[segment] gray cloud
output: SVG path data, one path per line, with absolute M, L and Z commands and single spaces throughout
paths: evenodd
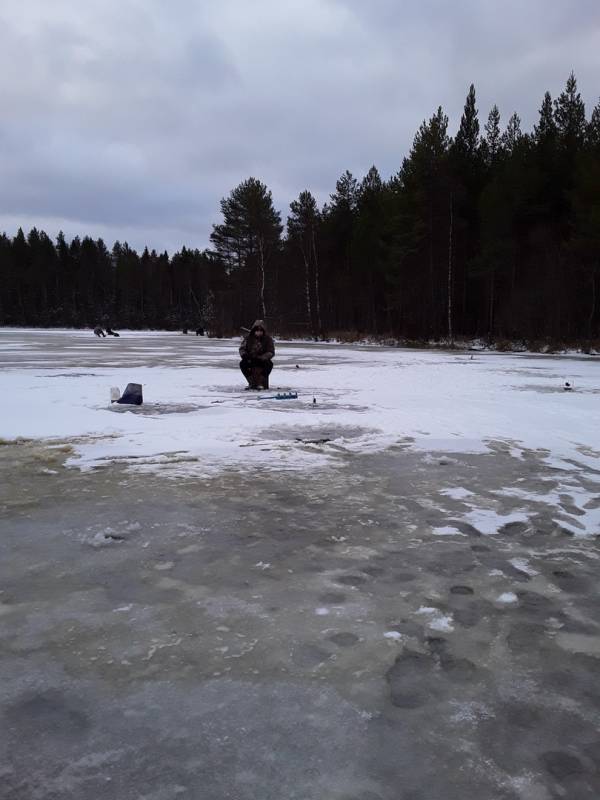
M 266 182 L 285 216 L 290 200 L 308 187 L 324 202 L 334 187 L 336 178 L 347 168 L 360 177 L 374 162 L 386 177 L 397 171 L 420 122 L 442 104 L 456 130 L 469 82 L 476 82 L 481 120 L 496 101 L 505 119 L 516 109 L 529 129 L 546 88 L 557 95 L 572 68 L 589 108 L 597 102 L 600 46 L 600 11 L 596 0 L 485 1 L 399 0 L 224 0 L 218 4 L 184 0 L 87 0 L 86 4 L 68 0 L 5 0 L 0 11 L 0 230 L 37 225 L 54 235 L 61 226 L 67 234 L 85 233 L 157 247 L 206 246 L 212 223 L 219 220 L 219 199 L 250 174 Z

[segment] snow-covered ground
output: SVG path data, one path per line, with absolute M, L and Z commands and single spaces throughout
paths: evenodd
M 599 358 L 407 350 L 378 347 L 279 342 L 270 390 L 261 394 L 245 392 L 237 355 L 238 340 L 211 340 L 179 333 L 123 332 L 120 338 L 97 339 L 90 331 L 0 330 L 0 438 L 54 438 L 73 441 L 75 454 L 70 463 L 84 469 L 116 461 L 170 475 L 209 475 L 223 469 L 245 469 L 254 463 L 265 469 L 301 470 L 330 465 L 349 453 L 381 451 L 394 446 L 436 453 L 480 453 L 501 447 L 520 461 L 531 450 L 548 465 L 578 476 L 600 470 L 600 363 Z M 566 481 L 547 502 L 568 494 L 582 514 L 575 532 L 592 533 L 600 527 L 600 510 L 595 507 L 594 494 Z M 123 389 L 128 382 L 143 383 L 144 405 L 137 408 L 109 404 L 111 386 Z M 499 522 L 491 510 L 486 520 L 474 520 L 489 532 L 495 531 Z M 270 400 L 280 390 L 298 392 L 297 400 Z M 565 392 L 566 380 L 575 388 Z

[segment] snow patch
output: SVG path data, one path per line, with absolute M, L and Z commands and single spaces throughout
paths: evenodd
M 454 629 L 453 624 L 453 618 L 451 614 L 444 614 L 438 609 L 434 607 L 429 607 L 421 606 L 416 612 L 417 614 L 428 617 L 427 624 L 430 629 L 443 632 L 452 632 Z
M 468 536 L 457 528 L 453 526 L 443 526 L 441 527 L 434 527 L 432 531 L 434 535 L 441 536 Z
M 504 604 L 513 604 L 518 602 L 518 598 L 516 594 L 512 592 L 505 592 L 497 597 L 496 602 Z

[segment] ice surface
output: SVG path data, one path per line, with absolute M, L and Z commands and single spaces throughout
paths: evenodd
M 468 497 L 473 495 L 473 492 L 462 487 L 454 487 L 447 489 L 443 490 L 439 493 L 448 496 L 456 500 L 462 500 Z
M 391 447 L 426 451 L 431 465 L 452 465 L 462 453 L 492 453 L 499 447 L 522 462 L 531 451 L 551 466 L 579 477 L 600 468 L 599 365 L 594 358 L 481 353 L 473 362 L 460 353 L 312 343 L 279 343 L 271 384 L 273 389 L 298 391 L 298 399 L 279 403 L 243 391 L 244 381 L 238 368 L 237 340 L 212 340 L 184 337 L 180 333 L 123 332 L 119 339 L 99 340 L 87 331 L 34 331 L 3 329 L 0 333 L 0 369 L 3 390 L 0 397 L 0 438 L 11 439 L 18 437 L 69 440 L 75 450 L 70 464 L 86 469 L 120 463 L 139 470 L 158 471 L 167 477 L 213 474 L 224 469 L 245 469 L 256 463 L 263 469 L 304 470 L 324 469 L 350 454 L 383 451 Z M 556 522 L 578 535 L 592 535 L 600 526 L 600 510 L 594 500 L 594 486 L 567 485 L 544 500 L 561 502 L 559 494 L 568 494 L 577 511 L 558 509 Z M 522 507 L 505 515 L 493 509 L 472 507 L 463 519 L 484 534 L 493 534 L 508 522 L 526 522 L 535 510 L 517 488 L 512 495 L 523 499 Z M 132 381 L 143 383 L 145 404 L 138 409 L 115 410 L 107 401 L 111 387 Z M 469 488 L 458 486 L 443 489 L 445 496 L 471 506 Z M 578 389 L 569 393 L 548 390 L 561 386 L 566 374 Z M 460 533 L 450 526 L 437 526 L 436 535 Z

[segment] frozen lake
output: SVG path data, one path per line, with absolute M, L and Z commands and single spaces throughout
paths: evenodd
M 248 394 L 237 366 L 237 341 L 203 339 L 175 333 L 123 333 L 120 339 L 97 340 L 90 332 L 0 330 L 0 799 L 167 800 L 173 798 L 339 800 L 512 800 L 595 799 L 600 795 L 598 574 L 600 521 L 599 359 L 429 351 L 287 343 L 279 345 L 269 393 Z M 139 409 L 109 406 L 109 387 L 142 382 L 145 402 Z M 279 390 L 298 392 L 297 400 L 269 400 Z
M 412 452 L 487 453 L 502 449 L 514 457 L 517 471 L 527 454 L 561 470 L 566 480 L 529 495 L 516 481 L 510 492 L 520 500 L 525 515 L 543 501 L 556 507 L 556 523 L 581 536 L 600 532 L 600 512 L 594 503 L 595 489 L 587 485 L 588 470 L 600 469 L 600 359 L 482 353 L 459 353 L 316 344 L 279 344 L 271 383 L 273 390 L 262 394 L 243 392 L 245 382 L 237 366 L 237 340 L 211 340 L 174 333 L 125 332 L 121 338 L 98 339 L 87 331 L 3 331 L 0 335 L 0 437 L 67 440 L 74 451 L 67 464 L 86 469 L 118 463 L 138 470 L 153 471 L 164 477 L 209 476 L 224 470 L 243 471 L 254 465 L 262 470 L 293 471 L 334 469 L 352 456 L 398 449 Z M 109 404 L 111 386 L 124 387 L 129 381 L 143 384 L 145 404 L 139 408 Z M 484 521 L 475 505 L 466 522 L 482 520 L 483 533 L 494 532 L 495 518 L 486 513 Z M 297 400 L 272 400 L 279 390 L 297 392 Z M 565 392 L 566 381 L 574 388 Z

